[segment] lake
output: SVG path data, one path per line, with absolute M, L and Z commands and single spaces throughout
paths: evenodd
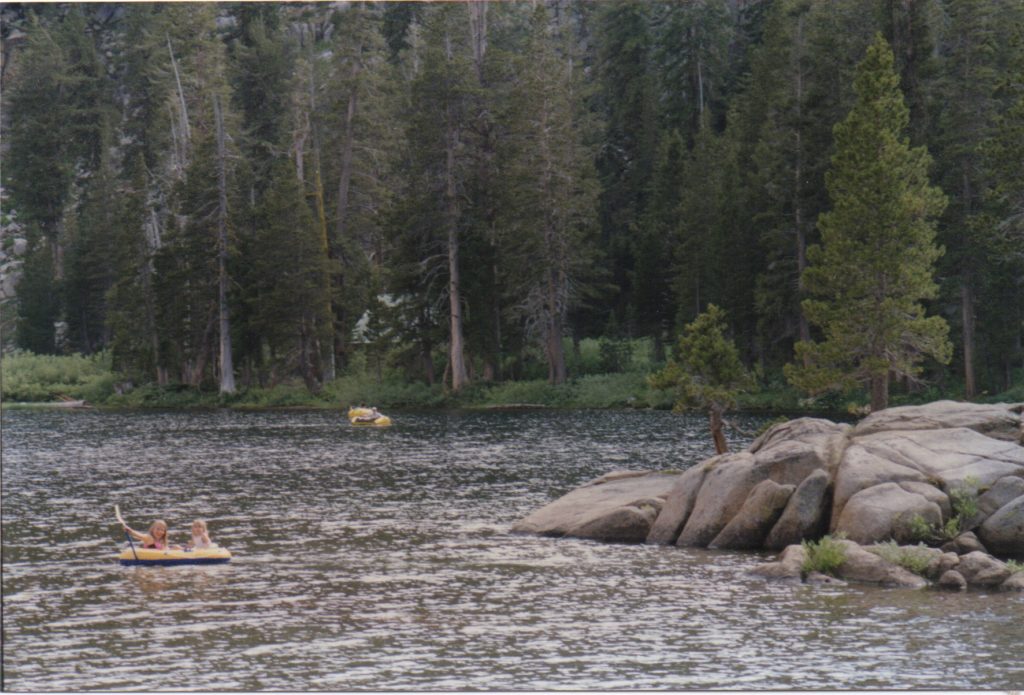
M 3 411 L 3 688 L 10 691 L 299 690 L 802 689 L 1021 689 L 1024 685 L 1024 596 L 847 586 L 775 585 L 744 576 L 765 554 L 606 544 L 508 534 L 511 524 L 580 484 L 615 469 L 683 469 L 712 453 L 704 419 L 662 412 L 554 411 L 394 413 L 395 426 L 387 429 L 354 428 L 337 412 L 193 412 Z M 212 539 L 234 552 L 231 564 L 205 567 L 121 567 L 115 557 L 125 541 L 113 514 L 114 503 L 135 529 L 161 517 L 170 523 L 172 541 L 185 542 L 193 518 L 207 519 Z M 740 418 L 746 429 L 757 429 L 758 418 Z

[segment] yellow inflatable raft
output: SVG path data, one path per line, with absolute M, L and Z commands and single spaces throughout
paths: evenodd
M 360 426 L 383 427 L 389 426 L 393 423 L 388 416 L 379 414 L 374 417 L 374 411 L 368 408 L 354 407 L 349 409 L 348 414 L 348 419 L 353 426 Z
M 137 545 L 133 547 L 126 547 L 118 556 L 121 565 L 165 566 L 228 563 L 232 557 L 229 550 L 215 545 L 209 548 L 160 550 L 142 548 Z

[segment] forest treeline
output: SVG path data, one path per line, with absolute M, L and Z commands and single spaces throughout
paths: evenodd
M 745 365 L 769 386 L 790 379 L 810 392 L 827 387 L 815 360 L 863 349 L 853 341 L 878 326 L 837 328 L 849 288 L 838 285 L 880 260 L 909 269 L 896 288 L 875 280 L 869 291 L 898 319 L 884 328 L 905 344 L 908 330 L 923 336 L 906 355 L 879 343 L 863 348 L 868 371 L 852 375 L 863 385 L 912 388 L 920 375 L 960 397 L 1007 390 L 1024 377 L 1024 5 L 1016 0 L 806 0 L 548 1 L 489 3 L 166 3 L 6 5 L 3 10 L 3 218 L 5 251 L 24 238 L 16 300 L 3 308 L 4 345 L 42 354 L 110 352 L 115 370 L 137 383 L 182 384 L 225 392 L 300 379 L 314 393 L 361 361 L 458 392 L 469 384 L 546 376 L 553 385 L 570 378 L 567 356 L 584 339 L 603 337 L 613 357 L 615 342 L 649 338 L 655 363 L 666 359 L 683 328 L 715 304 Z M 836 241 L 862 225 L 876 235 L 872 258 Z M 863 135 L 882 121 L 895 156 Z

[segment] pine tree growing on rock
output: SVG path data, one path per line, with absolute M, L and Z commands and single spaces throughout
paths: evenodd
M 738 393 L 752 385 L 752 378 L 740 360 L 738 351 L 733 341 L 726 337 L 725 312 L 712 303 L 684 331 L 678 342 L 676 358 L 669 361 L 665 368 L 649 377 L 652 388 L 675 390 L 677 397 L 675 409 L 697 408 L 708 411 L 710 428 L 717 454 L 728 452 L 728 447 L 724 434 L 724 412 L 735 406 Z
M 836 151 L 826 181 L 833 208 L 818 218 L 823 242 L 808 249 L 809 266 L 802 277 L 813 298 L 802 302 L 808 320 L 822 331 L 821 341 L 800 341 L 795 349 L 802 366 L 788 365 L 785 372 L 792 383 L 811 393 L 847 388 L 866 382 L 870 384 L 872 411 L 887 407 L 890 374 L 914 378 L 920 371 L 919 363 L 928 355 L 946 364 L 951 355 L 947 323 L 940 317 L 926 317 L 922 301 L 937 295 L 932 269 L 943 250 L 935 244 L 935 220 L 947 203 L 941 190 L 929 184 L 928 171 L 931 160 L 925 148 L 910 148 L 905 132 L 910 118 L 900 89 L 891 48 L 879 34 L 858 68 L 854 84 L 858 100 L 845 120 L 835 126 Z

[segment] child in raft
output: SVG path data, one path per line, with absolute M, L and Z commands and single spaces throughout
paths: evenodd
M 192 523 L 191 530 L 191 540 L 186 547 L 188 549 L 194 549 L 209 548 L 213 546 L 209 536 L 206 521 L 198 519 Z
M 360 404 L 360 409 L 369 410 L 369 414 L 361 415 L 355 418 L 355 422 L 373 422 L 383 415 L 376 407 L 367 408 L 364 404 Z
M 167 532 L 168 528 L 166 522 L 158 519 L 152 523 L 147 533 L 138 532 L 123 524 L 123 528 L 129 535 L 143 543 L 143 548 L 161 550 L 176 549 L 181 547 L 168 545 Z

